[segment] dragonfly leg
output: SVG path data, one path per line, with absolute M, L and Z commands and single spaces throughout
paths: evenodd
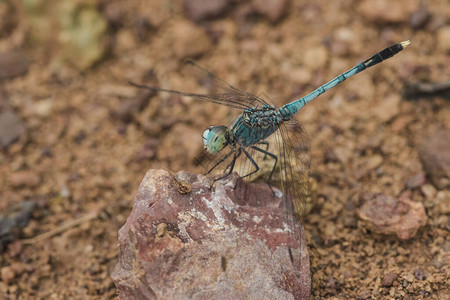
M 233 150 L 234 154 L 233 158 L 231 162 L 227 167 L 226 170 L 229 169 L 227 173 L 217 178 L 215 178 L 213 184 L 217 181 L 227 177 L 228 176 L 233 172 L 235 163 L 237 158 L 238 158 L 241 153 L 241 151 L 240 150 L 236 151 Z M 227 154 L 228 156 L 230 155 L 228 154 Z M 222 162 L 224 160 L 223 158 Z
M 270 186 L 270 181 L 272 177 L 276 167 L 278 159 L 278 157 L 272 153 L 271 153 L 266 150 L 260 148 L 256 146 L 251 146 L 252 149 L 256 150 L 265 154 L 271 157 L 275 160 L 275 162 L 272 169 L 270 174 L 267 180 L 267 182 Z M 268 146 L 268 143 L 267 144 Z
M 256 144 L 265 145 L 266 147 L 265 151 L 268 151 L 269 147 L 269 142 L 265 141 L 261 141 Z M 266 158 L 266 153 L 263 158 L 264 161 Z
M 232 150 L 228 153 L 220 160 L 208 171 L 203 175 L 207 175 L 209 174 L 218 166 L 227 159 L 228 159 L 231 154 L 235 152 L 234 148 L 233 150 Z
M 260 169 L 259 167 L 248 152 L 244 149 L 241 148 L 244 153 L 253 165 L 255 168 L 256 169 L 251 172 L 243 176 L 240 177 L 243 178 L 244 178 L 251 175 L 255 173 Z

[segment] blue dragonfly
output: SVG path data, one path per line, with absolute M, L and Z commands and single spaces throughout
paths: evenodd
M 260 171 L 259 160 L 271 158 L 273 163 L 265 178 L 266 182 L 283 190 L 285 211 L 291 216 L 301 218 L 304 214 L 310 191 L 309 170 L 310 165 L 309 150 L 309 139 L 304 129 L 294 118 L 295 114 L 311 101 L 330 89 L 347 79 L 394 56 L 410 44 L 410 40 L 392 45 L 386 48 L 303 97 L 278 108 L 270 104 L 261 98 L 236 88 L 217 78 L 211 73 L 191 61 L 187 62 L 201 70 L 225 87 L 225 91 L 212 95 L 206 95 L 181 92 L 129 82 L 135 87 L 180 95 L 231 107 L 240 110 L 241 114 L 230 127 L 223 125 L 211 126 L 202 133 L 205 151 L 216 158 L 206 174 L 210 173 L 218 168 L 224 171 L 214 178 L 214 182 L 227 177 L 235 170 L 239 159 L 243 161 L 240 173 L 241 178 L 249 177 Z M 222 164 L 226 167 L 219 168 Z M 292 224 L 292 218 L 289 223 Z

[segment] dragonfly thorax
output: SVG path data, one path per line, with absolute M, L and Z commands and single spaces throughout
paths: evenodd
M 219 126 L 211 126 L 204 131 L 203 135 L 204 149 L 213 154 L 217 153 L 221 150 L 227 145 L 229 144 L 229 139 L 230 133 L 228 127 L 223 125 Z
M 276 127 L 284 121 L 282 116 L 278 110 L 272 106 L 266 105 L 260 108 L 252 108 L 245 110 L 242 116 L 242 120 L 246 123 L 251 126 L 258 126 L 266 128 L 267 127 Z

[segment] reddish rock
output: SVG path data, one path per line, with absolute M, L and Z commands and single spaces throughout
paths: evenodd
M 382 280 L 382 285 L 386 287 L 388 287 L 392 286 L 393 282 L 397 279 L 398 275 L 396 273 L 390 272 L 385 275 Z
M 26 128 L 24 123 L 12 110 L 8 109 L 3 109 L 0 113 L 0 147 L 6 148 L 18 140 L 21 136 L 25 134 Z
M 0 53 L 0 81 L 17 77 L 26 74 L 28 70 L 30 62 L 26 55 L 20 51 L 12 51 L 10 52 Z
M 211 182 L 203 175 L 195 175 L 182 171 L 174 175 L 164 170 L 149 170 L 143 180 L 135 199 L 133 209 L 126 223 L 119 232 L 120 248 L 120 258 L 112 275 L 121 299 L 309 299 L 310 285 L 309 257 L 307 251 L 303 229 L 299 223 L 286 222 L 286 215 L 280 207 L 281 199 L 275 196 L 266 184 L 248 184 L 239 180 L 237 175 L 233 175 L 224 180 L 219 181 L 210 189 Z M 242 199 L 242 192 L 250 189 L 249 198 Z M 298 232 L 294 239 L 289 232 Z M 292 252 L 292 262 L 288 249 Z
M 258 13 L 266 17 L 269 21 L 273 23 L 277 22 L 283 18 L 287 14 L 290 2 L 287 0 L 253 0 L 252 5 L 253 3 L 253 9 Z
M 425 273 L 422 269 L 418 268 L 414 270 L 414 275 L 417 280 L 425 280 L 426 276 L 425 277 Z
M 408 189 L 412 189 L 420 187 L 424 185 L 426 180 L 425 175 L 426 174 L 421 173 L 417 173 L 417 174 L 411 177 L 406 181 L 405 186 Z
M 193 21 L 198 22 L 206 19 L 210 19 L 218 16 L 224 13 L 231 2 L 228 0 L 210 0 L 206 1 L 202 0 L 184 0 L 183 5 L 185 10 L 187 14 Z
M 412 28 L 417 30 L 422 28 L 427 24 L 431 17 L 431 14 L 426 5 L 421 4 L 415 11 L 411 13 L 409 20 L 409 23 Z
M 440 189 L 444 189 L 450 185 L 450 131 L 442 130 L 434 135 L 425 139 L 419 148 L 419 154 L 423 165 L 435 186 Z
M 391 235 L 395 234 L 399 239 L 406 240 L 414 236 L 420 227 L 426 225 L 427 218 L 423 204 L 420 202 L 414 202 L 406 198 L 395 198 L 378 193 L 379 194 L 362 194 L 359 199 L 360 203 L 360 207 L 357 213 L 360 219 L 359 225 L 377 234 Z

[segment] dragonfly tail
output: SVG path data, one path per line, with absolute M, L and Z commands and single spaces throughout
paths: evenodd
M 368 68 L 380 63 L 385 60 L 390 58 L 401 51 L 410 44 L 409 40 L 392 45 L 388 47 L 377 53 L 368 59 L 360 63 L 349 70 L 341 74 L 333 79 L 327 83 L 321 86 L 309 94 L 302 98 L 287 104 L 280 108 L 280 111 L 284 119 L 287 120 L 291 119 L 301 108 L 311 101 L 330 89 L 342 82 L 346 79 L 351 77 Z

